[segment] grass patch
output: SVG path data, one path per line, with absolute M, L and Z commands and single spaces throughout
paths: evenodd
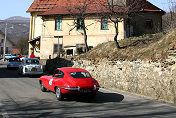
M 122 48 L 121 49 L 117 49 L 115 43 L 113 42 L 109 42 L 101 44 L 98 45 L 88 52 L 80 55 L 77 57 L 81 58 L 90 59 L 94 59 L 107 58 L 111 60 L 116 60 L 120 59 L 127 60 L 138 60 L 136 59 L 155 61 L 162 61 L 167 58 L 168 54 L 167 52 L 170 47 L 175 47 L 176 49 L 176 30 L 174 30 L 167 33 L 165 31 L 163 34 L 163 32 L 155 34 L 147 34 L 142 36 L 136 37 L 132 37 L 121 40 L 118 41 L 120 45 Z

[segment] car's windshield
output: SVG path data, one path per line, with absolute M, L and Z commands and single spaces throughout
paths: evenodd
M 20 62 L 20 59 L 18 58 L 11 58 L 10 57 L 9 62 Z
M 39 60 L 35 59 L 31 59 L 33 60 L 26 60 L 26 64 L 28 65 L 33 64 L 39 64 Z
M 91 77 L 89 73 L 85 72 L 72 72 L 68 74 L 73 78 L 90 78 Z

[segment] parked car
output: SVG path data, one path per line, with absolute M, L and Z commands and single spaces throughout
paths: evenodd
M 79 68 L 57 68 L 53 75 L 54 76 L 44 76 L 40 77 L 39 81 L 41 89 L 41 91 L 45 92 L 47 89 L 56 93 L 56 98 L 59 100 L 64 100 L 62 99 L 66 96 L 64 95 L 82 94 L 85 95 L 89 95 L 90 98 L 94 98 L 96 95 L 96 94 L 100 87 L 98 82 L 94 79 L 92 77 L 89 73 L 89 72 L 83 69 Z
M 43 69 L 39 62 L 40 61 L 36 58 L 23 58 L 21 63 L 19 67 L 19 74 L 24 75 L 42 75 L 43 73 Z
M 16 58 L 17 56 L 13 54 L 5 54 L 5 60 L 7 60 L 7 61 L 11 58 Z
M 9 58 L 9 60 L 7 64 L 7 69 L 14 68 L 19 68 L 20 62 L 20 58 L 16 57 L 12 58 Z

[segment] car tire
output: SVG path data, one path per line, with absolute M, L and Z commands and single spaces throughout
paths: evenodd
M 63 93 L 62 93 L 60 88 L 58 87 L 57 86 L 55 91 L 57 100 L 62 101 L 63 99 Z
M 21 71 L 21 75 L 24 76 L 23 69 L 22 67 Z
M 47 89 L 45 88 L 43 82 L 41 81 L 40 83 L 40 87 L 42 92 L 46 92 Z
M 18 69 L 18 74 L 21 75 L 21 72 L 19 68 Z

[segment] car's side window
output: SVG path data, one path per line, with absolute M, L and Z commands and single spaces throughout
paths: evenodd
M 60 78 L 64 78 L 64 73 L 60 70 L 56 70 L 53 77 Z

